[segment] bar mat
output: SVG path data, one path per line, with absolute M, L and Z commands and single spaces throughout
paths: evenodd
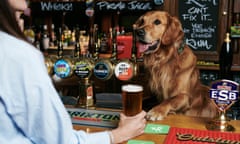
M 119 113 L 119 112 L 110 111 L 100 110 L 82 109 L 80 108 L 67 108 L 67 112 L 68 112 L 71 118 L 73 124 L 85 125 L 92 126 L 103 127 L 112 128 L 116 128 L 118 124 L 120 118 Z
M 183 128 L 171 127 L 168 134 L 165 139 L 164 144 L 239 144 L 240 142 L 240 134 L 238 133 L 225 132 L 213 131 L 203 130 L 189 129 Z

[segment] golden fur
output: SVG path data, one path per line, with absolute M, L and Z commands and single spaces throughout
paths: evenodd
M 199 78 L 199 71 L 196 66 L 197 59 L 190 48 L 184 43 L 184 35 L 180 21 L 175 17 L 170 16 L 167 12 L 155 11 L 150 11 L 143 15 L 136 21 L 137 31 L 137 38 L 140 44 L 139 46 L 144 52 L 144 64 L 151 74 L 149 82 L 151 90 L 157 95 L 158 99 L 163 101 L 161 103 L 150 110 L 147 115 L 148 119 L 153 120 L 161 120 L 170 113 L 181 113 L 192 116 L 207 117 L 214 117 L 218 111 L 209 98 L 209 88 L 201 84 Z

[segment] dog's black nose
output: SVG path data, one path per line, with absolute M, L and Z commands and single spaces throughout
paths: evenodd
M 137 35 L 140 36 L 144 36 L 145 34 L 145 30 L 143 29 L 138 29 L 136 32 Z

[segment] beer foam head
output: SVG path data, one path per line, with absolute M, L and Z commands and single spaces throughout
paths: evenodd
M 127 85 L 123 85 L 122 87 L 122 91 L 131 92 L 139 92 L 143 91 L 143 87 L 139 85 L 129 84 Z

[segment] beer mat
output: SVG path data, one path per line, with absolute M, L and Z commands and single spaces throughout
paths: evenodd
M 112 128 L 116 128 L 118 124 L 120 117 L 119 112 L 112 111 L 98 110 L 87 109 L 77 108 L 66 108 L 68 113 L 70 116 L 73 124 L 85 125 L 92 126 L 103 127 Z
M 183 128 L 171 127 L 168 134 L 165 139 L 164 144 L 209 144 L 235 144 L 240 143 L 240 133 L 223 132 L 217 131 L 200 130 Z
M 156 144 L 154 142 L 150 141 L 136 140 L 130 140 L 126 143 L 129 144 Z
M 145 128 L 144 131 L 144 133 L 155 134 L 168 134 L 170 126 L 169 125 L 155 124 L 148 123 Z

